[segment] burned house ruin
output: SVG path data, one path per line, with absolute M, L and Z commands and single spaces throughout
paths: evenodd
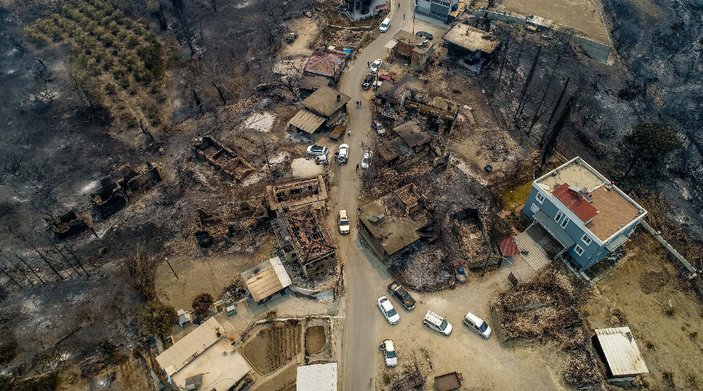
M 114 176 L 106 176 L 100 179 L 98 191 L 92 195 L 93 211 L 93 217 L 104 220 L 126 207 L 130 196 L 146 191 L 162 180 L 158 170 L 157 166 L 151 163 L 146 163 L 144 167 L 136 170 L 132 169 L 129 164 L 122 166 Z
M 207 136 L 203 136 L 193 148 L 196 155 L 210 163 L 219 171 L 223 173 L 228 177 L 239 183 L 249 175 L 256 171 L 254 167 L 245 159 L 233 150 L 225 146 L 218 140 L 213 137 Z
M 312 203 L 315 206 L 324 206 L 324 202 L 328 197 L 326 184 L 322 175 L 315 178 L 266 186 L 267 203 L 270 210 L 278 213 Z
M 305 278 L 314 279 L 335 268 L 336 260 L 336 249 L 316 211 L 312 207 L 307 207 L 288 212 L 273 220 L 272 224 L 277 240 L 279 248 L 283 253 L 288 262 L 300 267 Z

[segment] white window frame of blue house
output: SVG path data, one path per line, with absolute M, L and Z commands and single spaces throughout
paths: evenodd
M 560 225 L 562 228 L 566 228 L 566 227 L 570 221 L 571 220 L 567 217 L 564 217 L 561 222 Z
M 536 195 L 536 199 L 540 204 L 544 204 L 543 203 L 545 199 L 544 195 L 538 192 Z
M 574 249 L 574 252 L 579 256 L 580 256 L 584 253 L 584 249 L 579 245 L 576 245 Z
M 554 219 L 557 223 L 559 223 L 561 219 L 564 215 L 564 213 L 560 210 L 558 210 L 556 215 Z
M 586 234 L 584 234 L 581 239 L 584 244 L 588 246 L 589 245 L 592 243 L 592 238 L 591 238 Z
M 532 212 L 536 214 L 538 211 L 539 213 L 539 208 L 536 204 L 532 203 L 530 209 Z

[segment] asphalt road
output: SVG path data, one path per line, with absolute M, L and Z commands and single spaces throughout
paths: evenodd
M 386 53 L 385 46 L 400 29 L 412 31 L 412 2 L 408 0 L 398 0 L 402 2 L 399 9 L 395 0 L 392 4 L 392 22 L 389 31 L 382 34 L 358 54 L 341 79 L 340 90 L 351 97 L 348 107 L 349 119 L 348 126 L 352 133 L 344 141 L 351 146 L 349 164 L 340 167 L 338 174 L 337 207 L 348 211 L 352 224 L 352 230 L 350 235 L 340 240 L 340 249 L 343 255 L 346 278 L 345 328 L 342 350 L 342 389 L 347 391 L 374 389 L 374 380 L 376 376 L 376 363 L 380 354 L 377 349 L 384 329 L 388 327 L 375 305 L 377 298 L 385 293 L 385 288 L 391 279 L 384 266 L 363 247 L 358 236 L 356 215 L 362 170 L 356 171 L 356 164 L 360 162 L 363 153 L 362 144 L 368 145 L 372 142 L 371 133 L 371 113 L 369 105 L 372 92 L 361 90 L 360 86 L 364 76 L 368 73 L 367 63 L 379 58 L 385 59 Z M 355 103 L 358 99 L 362 101 L 362 107 L 357 108 Z

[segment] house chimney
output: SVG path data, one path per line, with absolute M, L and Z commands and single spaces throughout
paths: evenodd
M 341 99 L 341 95 L 338 93 L 336 96 L 337 103 L 338 101 L 339 103 Z

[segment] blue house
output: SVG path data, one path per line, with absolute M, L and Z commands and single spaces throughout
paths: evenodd
M 576 157 L 534 181 L 522 212 L 534 221 L 528 230 L 535 225 L 542 228 L 553 238 L 550 251 L 546 251 L 551 256 L 561 256 L 568 255 L 580 271 L 586 270 L 610 254 L 626 242 L 646 213 L 642 207 L 582 159 Z

